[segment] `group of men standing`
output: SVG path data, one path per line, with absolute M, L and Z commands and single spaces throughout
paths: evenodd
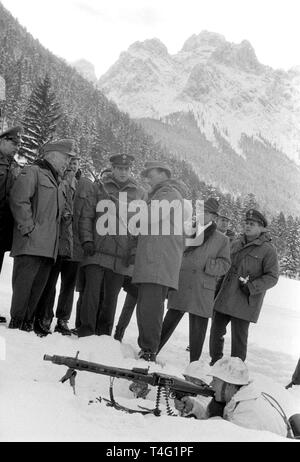
M 222 357 L 227 324 L 231 321 L 232 335 L 231 355 L 246 359 L 249 323 L 257 321 L 266 291 L 277 283 L 279 273 L 276 251 L 267 230 L 267 220 L 259 211 L 252 209 L 246 212 L 244 234 L 235 238 L 228 228 L 229 217 L 219 211 L 219 202 L 212 197 L 204 201 L 204 213 L 194 222 L 189 236 L 193 241 L 186 241 L 186 233 L 175 233 L 175 215 L 171 212 L 159 215 L 158 233 L 149 232 L 138 235 L 119 231 L 124 224 L 117 220 L 117 233 L 102 235 L 97 227 L 104 211 L 97 205 L 104 200 L 112 201 L 119 211 L 121 193 L 127 193 L 127 207 L 134 201 L 143 200 L 150 215 L 152 201 L 180 202 L 186 212 L 187 189 L 183 183 L 173 178 L 170 166 L 160 161 L 148 161 L 141 173 L 142 187 L 131 177 L 130 170 L 135 157 L 125 154 L 116 154 L 110 158 L 111 167 L 98 182 L 80 174 L 79 159 L 75 152 L 73 140 L 65 139 L 48 142 L 41 148 L 37 161 L 13 175 L 13 158 L 20 141 L 20 128 L 16 127 L 0 134 L 0 169 L 1 191 L 0 258 L 2 263 L 4 252 L 10 250 L 14 261 L 12 281 L 13 290 L 9 328 L 35 332 L 40 336 L 48 336 L 54 315 L 55 288 L 60 273 L 61 289 L 56 312 L 57 322 L 55 330 L 65 335 L 75 333 L 80 337 L 92 335 L 112 335 L 118 296 L 122 287 L 127 291 L 127 297 L 115 334 L 116 339 L 121 340 L 135 307 L 137 316 L 139 356 L 148 361 L 155 361 L 157 355 L 171 336 L 184 314 L 189 312 L 189 333 L 190 361 L 198 360 L 201 355 L 209 321 L 212 317 L 210 337 L 210 355 L 212 364 Z M 71 331 L 68 326 L 72 308 L 75 284 L 79 293 L 76 311 L 76 326 Z M 170 234 L 161 233 L 165 220 L 170 224 Z M 164 309 L 166 298 L 168 311 L 164 319 Z

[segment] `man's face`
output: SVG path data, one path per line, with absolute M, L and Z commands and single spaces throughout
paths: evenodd
M 51 163 L 57 172 L 61 177 L 65 174 L 64 173 L 68 166 L 70 160 L 69 156 L 58 151 L 53 151 L 48 153 L 45 157 L 45 159 Z
M 167 178 L 165 171 L 156 169 L 152 169 L 147 172 L 146 180 L 152 189 L 155 185 L 156 185 L 163 181 Z
M 244 231 L 246 236 L 248 237 L 252 237 L 259 236 L 261 233 L 263 229 L 263 225 L 262 227 L 258 222 L 248 219 L 245 222 L 244 227 Z
M 68 168 L 76 174 L 79 168 L 79 160 L 77 159 L 71 159 L 69 163 L 69 167 Z
M 113 167 L 112 168 L 112 172 L 113 176 L 118 182 L 122 183 L 126 182 L 129 178 L 130 174 L 130 168 L 127 166 L 115 166 Z
M 209 212 L 205 210 L 204 211 L 203 217 L 204 221 L 203 226 L 204 224 L 204 226 L 211 222 L 216 220 L 217 216 L 216 214 Z
M 215 393 L 215 400 L 218 402 L 223 402 L 228 403 L 232 398 L 237 391 L 237 387 L 235 385 L 227 383 L 220 379 L 216 377 L 212 377 L 214 378 L 210 384 L 211 387 Z
M 9 157 L 13 157 L 17 152 L 19 148 L 20 143 L 21 142 L 14 139 L 6 138 L 1 138 L 0 141 L 0 152 L 6 156 Z
M 220 232 L 225 233 L 226 233 L 227 230 L 229 225 L 229 220 L 223 217 L 218 217 L 216 221 L 217 225 L 217 228 Z

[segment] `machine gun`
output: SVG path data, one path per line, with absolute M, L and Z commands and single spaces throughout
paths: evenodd
M 109 405 L 117 409 L 132 413 L 136 412 L 144 414 L 152 413 L 158 417 L 161 413 L 159 406 L 162 391 L 165 397 L 167 411 L 168 415 L 175 415 L 171 409 L 168 400 L 169 398 L 180 399 L 184 396 L 194 396 L 201 395 L 207 397 L 214 397 L 214 392 L 211 387 L 204 383 L 200 385 L 195 384 L 186 380 L 173 376 L 156 372 L 149 373 L 149 368 L 141 368 L 125 369 L 86 361 L 78 359 L 78 351 L 76 357 L 55 356 L 44 355 L 44 360 L 59 365 L 64 365 L 68 367 L 67 373 L 60 381 L 63 383 L 69 380 L 75 394 L 75 384 L 76 370 L 90 372 L 111 377 L 110 388 L 110 400 L 104 399 Z M 144 411 L 133 410 L 120 405 L 115 401 L 113 393 L 113 382 L 115 378 L 125 379 L 135 383 L 149 385 L 158 387 L 156 401 L 156 408 L 151 410 L 143 407 Z M 101 402 L 103 398 L 97 400 Z

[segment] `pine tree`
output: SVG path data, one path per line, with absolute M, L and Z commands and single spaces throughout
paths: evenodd
M 296 278 L 299 273 L 300 267 L 300 222 L 299 218 L 294 219 L 292 216 L 289 216 L 286 223 L 286 251 L 284 255 L 280 260 L 280 265 L 281 273 L 291 278 Z
M 284 215 L 281 211 L 277 216 L 272 218 L 271 222 L 269 227 L 273 242 L 277 250 L 279 260 L 281 260 L 285 255 L 287 251 L 287 227 L 286 220 Z
M 59 103 L 57 103 L 55 94 L 51 89 L 51 82 L 47 74 L 43 80 L 38 82 L 36 86 L 31 93 L 22 123 L 24 131 L 22 139 L 22 145 L 20 149 L 20 154 L 32 161 L 37 157 L 39 148 L 45 143 L 53 139 L 57 126 L 57 124 L 61 116 L 61 111 Z

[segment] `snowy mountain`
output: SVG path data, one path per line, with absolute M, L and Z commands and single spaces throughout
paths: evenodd
M 88 61 L 84 59 L 81 59 L 71 63 L 71 66 L 75 68 L 80 74 L 81 76 L 85 78 L 89 81 L 95 84 L 97 82 L 97 78 L 94 65 Z
M 99 80 L 99 86 L 106 95 L 117 103 L 118 107 L 141 121 L 142 126 L 177 155 L 192 160 L 199 174 L 207 181 L 212 181 L 225 190 L 241 193 L 243 185 L 247 192 L 257 192 L 264 205 L 270 201 L 270 193 L 261 187 L 261 169 L 276 183 L 275 189 L 281 193 L 276 203 L 283 208 L 293 209 L 288 192 L 280 191 L 280 183 L 292 183 L 296 190 L 288 188 L 290 195 L 299 195 L 300 170 L 295 166 L 300 164 L 300 67 L 295 67 L 287 72 L 273 69 L 260 63 L 251 44 L 246 40 L 238 44 L 230 43 L 220 34 L 204 31 L 197 35 L 191 36 L 176 55 L 170 55 L 164 44 L 158 38 L 132 44 L 126 52 L 122 52 L 119 59 Z M 214 166 L 224 173 L 224 178 L 215 179 L 215 171 L 209 168 L 209 163 L 218 156 L 220 161 Z M 173 128 L 175 133 L 184 128 L 185 132 L 176 146 L 170 134 Z M 232 171 L 232 162 L 237 165 L 236 176 L 239 180 L 239 184 L 233 179 L 226 178 Z M 208 155 L 205 161 L 198 146 L 200 141 L 206 144 Z M 249 157 L 249 143 L 257 153 L 261 163 Z M 251 170 L 252 184 L 244 173 Z M 191 147 L 191 129 L 195 139 Z M 273 156 L 275 164 L 273 172 Z M 272 209 L 276 208 L 274 201 Z M 230 166 L 228 160 L 231 155 Z

